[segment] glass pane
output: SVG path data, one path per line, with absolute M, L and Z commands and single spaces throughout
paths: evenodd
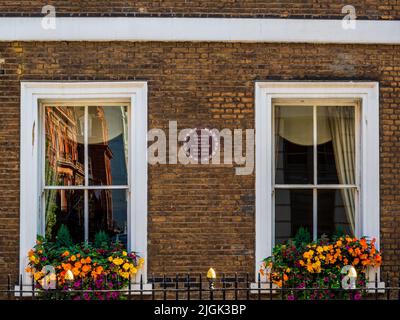
M 128 227 L 127 222 L 127 190 L 89 190 L 89 241 L 94 241 L 96 233 L 100 231 L 105 231 L 113 242 L 117 240 L 127 245 L 127 231 Z
M 275 162 L 276 169 L 275 184 L 313 184 L 313 107 L 309 106 L 275 106 Z
M 327 190 L 318 190 L 318 194 L 317 198 L 318 204 L 318 238 L 325 234 L 330 237 L 333 235 L 349 235 L 354 236 L 355 216 L 355 189 L 342 189 L 338 190 L 332 189 Z
M 90 106 L 88 109 L 88 147 L 89 183 L 91 185 L 127 185 L 128 137 L 127 108 L 115 106 Z
M 275 189 L 275 243 L 277 244 L 286 241 L 290 238 L 294 237 L 300 227 L 307 229 L 310 233 L 312 239 L 313 223 L 313 190 L 299 190 Z
M 47 240 L 55 241 L 56 237 L 61 225 L 65 225 L 68 229 L 75 243 L 78 243 L 84 241 L 84 190 L 45 190 L 45 235 Z
M 355 110 L 354 106 L 322 106 L 317 108 L 318 154 L 318 184 L 355 184 Z
M 84 141 L 83 136 L 84 132 L 83 128 L 84 122 L 84 107 L 74 107 L 61 106 L 57 107 L 45 107 L 45 184 L 49 186 L 55 186 L 84 185 Z

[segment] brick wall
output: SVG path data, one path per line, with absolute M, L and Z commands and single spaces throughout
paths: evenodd
M 400 222 L 398 213 L 400 209 L 400 124 L 400 50 L 399 46 L 357 45 L 199 43 L 147 43 L 111 42 L 99 43 L 69 42 L 37 43 L 4 43 L 0 44 L 0 59 L 5 59 L 0 68 L 0 282 L 4 283 L 6 273 L 17 272 L 19 236 L 19 125 L 20 80 L 149 80 L 149 128 L 167 128 L 169 120 L 177 120 L 179 129 L 199 125 L 220 128 L 254 128 L 254 80 L 372 80 L 380 82 L 381 176 L 381 235 L 384 254 L 384 271 L 400 272 Z M 206 166 L 158 165 L 149 167 L 149 256 L 150 272 L 204 272 L 212 265 L 220 272 L 252 272 L 254 268 L 254 222 L 255 207 L 254 176 L 236 176 L 234 166 Z
M 333 0 L 228 0 L 213 1 L 209 0 L 170 0 L 150 1 L 146 0 L 136 1 L 117 0 L 113 1 L 103 0 L 74 0 L 70 1 L 60 0 L 26 0 L 14 1 L 8 0 L 0 2 L 0 15 L 41 15 L 41 8 L 48 4 L 55 6 L 58 15 L 63 16 L 110 15 L 119 16 L 130 15 L 205 16 L 254 17 L 286 17 L 309 18 L 340 18 L 344 16 L 341 12 L 343 6 L 352 5 L 356 8 L 357 16 L 362 19 L 400 19 L 400 4 L 398 0 L 359 0 L 355 1 Z

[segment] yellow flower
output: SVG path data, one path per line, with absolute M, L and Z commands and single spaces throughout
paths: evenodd
M 144 258 L 139 258 L 138 263 L 139 268 L 143 266 L 144 262 Z
M 314 253 L 314 252 L 313 250 L 309 250 L 309 251 L 304 253 L 303 256 L 305 259 L 311 259 Z
M 131 268 L 131 264 L 127 263 L 126 263 L 123 265 L 123 269 L 127 271 L 128 270 Z
M 136 274 L 137 272 L 137 267 L 136 269 L 133 265 L 130 270 L 131 275 L 132 274 Z
M 123 256 L 127 256 L 127 252 L 125 251 L 123 251 L 122 254 Z
M 324 251 L 323 247 L 319 246 L 318 245 L 317 249 L 316 249 L 319 254 L 323 252 Z
M 70 259 L 70 260 L 74 262 L 75 260 L 76 262 L 76 256 L 74 255 L 72 255 Z
M 37 281 L 42 278 L 43 275 L 42 272 L 38 272 L 34 274 L 34 279 Z
M 111 262 L 113 261 L 113 257 L 111 255 L 109 258 L 108 256 L 108 261 Z
M 122 264 L 123 262 L 124 261 L 120 258 L 115 258 L 114 260 L 113 258 L 113 263 L 118 266 Z

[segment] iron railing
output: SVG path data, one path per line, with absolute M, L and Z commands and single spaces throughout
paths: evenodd
M 89 289 L 70 287 L 65 291 L 65 287 L 45 290 L 38 288 L 37 282 L 32 279 L 31 283 L 23 283 L 23 278 L 21 274 L 18 279 L 13 281 L 12 276 L 8 276 L 8 284 L 6 289 L 0 289 L 0 299 L 20 299 L 73 299 L 84 294 L 94 296 L 98 299 L 107 299 L 112 293 L 117 294 L 125 299 L 158 300 L 288 300 L 288 294 L 294 295 L 299 299 L 307 299 L 311 293 L 314 300 L 320 300 L 319 295 L 328 291 L 334 296 L 329 299 L 350 300 L 355 300 L 356 294 L 363 299 L 384 300 L 400 300 L 400 277 L 390 278 L 388 274 L 378 282 L 378 275 L 375 275 L 375 281 L 367 283 L 366 286 L 349 289 L 325 287 L 295 288 L 287 286 L 279 287 L 267 281 L 263 281 L 259 273 L 255 282 L 248 274 L 223 275 L 215 279 L 209 279 L 199 274 L 153 275 L 145 282 L 142 275 L 138 281 L 131 280 L 125 289 L 97 289 L 93 288 Z

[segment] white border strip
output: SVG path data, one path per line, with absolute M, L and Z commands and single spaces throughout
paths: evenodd
M 292 42 L 315 43 L 338 43 L 361 44 L 373 43 L 380 44 L 400 44 L 400 21 L 357 20 L 355 29 L 343 29 L 342 20 L 302 19 L 251 19 L 229 18 L 159 18 L 137 17 L 86 17 L 82 18 L 74 17 L 56 17 L 56 29 L 42 29 L 42 17 L 6 17 L 0 19 L 0 41 L 141 41 L 201 41 L 224 42 Z

